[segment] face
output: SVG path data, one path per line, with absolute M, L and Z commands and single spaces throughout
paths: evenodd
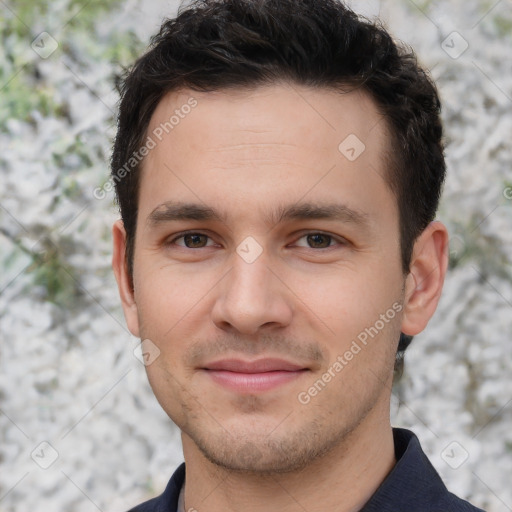
M 185 454 L 194 451 L 217 465 L 239 471 L 284 472 L 298 469 L 327 452 L 341 448 L 349 437 L 365 426 L 389 422 L 389 399 L 395 353 L 403 318 L 405 278 L 401 268 L 397 201 L 383 178 L 388 141 L 385 123 L 370 98 L 360 91 L 341 94 L 332 91 L 276 84 L 255 89 L 209 93 L 185 91 L 169 93 L 158 105 L 147 133 L 157 142 L 145 159 L 141 179 L 134 257 L 133 292 L 124 291 L 125 314 L 131 331 L 158 348 L 158 356 L 146 368 L 150 383 L 161 406 L 182 431 Z M 117 226 L 116 244 L 121 268 L 124 243 L 121 224 Z M 162 127 L 178 111 L 181 115 L 166 132 Z

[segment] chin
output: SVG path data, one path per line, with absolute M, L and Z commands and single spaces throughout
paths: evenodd
M 252 425 L 237 435 L 228 433 L 229 429 L 217 431 L 214 435 L 211 431 L 203 435 L 193 432 L 187 434 L 204 457 L 213 464 L 227 470 L 240 473 L 249 473 L 263 475 L 281 474 L 301 471 L 313 462 L 325 455 L 341 442 L 346 435 L 344 430 L 327 432 L 325 436 L 312 436 L 314 425 L 309 425 L 299 430 L 277 429 L 275 425 L 264 429 L 258 434 L 256 428 Z

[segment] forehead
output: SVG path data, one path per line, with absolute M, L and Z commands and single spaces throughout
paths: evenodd
M 272 84 L 249 89 L 233 89 L 210 92 L 182 90 L 169 93 L 160 101 L 150 121 L 147 136 L 154 139 L 155 145 L 143 162 L 141 190 L 151 203 L 168 201 L 170 195 L 179 195 L 181 199 L 209 203 L 222 201 L 226 207 L 230 198 L 235 202 L 237 197 L 247 202 L 248 196 L 260 205 L 265 202 L 282 203 L 282 195 L 297 200 L 306 193 L 311 201 L 325 200 L 334 201 L 340 193 L 345 195 L 345 205 L 356 201 L 356 195 L 374 196 L 373 200 L 387 188 L 385 180 L 388 140 L 386 123 L 369 95 L 361 90 L 346 92 L 322 88 L 311 88 L 288 84 Z M 371 210 L 378 207 L 367 201 Z M 356 210 L 362 205 L 354 204 Z
M 272 135 L 279 136 L 280 140 L 295 145 L 306 143 L 308 148 L 320 148 L 338 151 L 338 143 L 351 134 L 356 135 L 372 152 L 385 144 L 387 126 L 375 103 L 368 93 L 361 89 L 351 90 L 347 87 L 338 89 L 313 88 L 287 83 L 278 83 L 250 88 L 238 88 L 207 92 L 181 90 L 168 93 L 162 98 L 154 112 L 148 128 L 148 133 L 155 133 L 164 138 L 172 132 L 179 137 L 179 132 L 187 132 L 186 118 L 195 120 L 194 129 L 200 139 L 201 149 L 219 149 L 219 145 L 234 146 L 233 137 L 240 141 L 256 142 L 263 141 Z M 307 136 L 307 140 L 300 138 Z

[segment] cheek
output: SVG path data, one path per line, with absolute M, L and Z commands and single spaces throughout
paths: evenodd
M 394 364 L 396 348 L 400 331 L 401 317 L 401 286 L 400 273 L 385 273 L 382 267 L 378 272 L 369 265 L 364 268 L 339 269 L 327 278 L 311 280 L 297 280 L 297 296 L 305 298 L 299 314 L 312 322 L 304 328 L 312 330 L 325 351 L 328 362 L 323 371 L 329 371 L 336 376 L 332 391 L 351 388 L 361 400 L 361 394 L 377 392 L 386 382 Z M 324 375 L 328 380 L 332 376 Z
M 291 283 L 297 306 L 307 316 L 315 318 L 322 323 L 326 333 L 336 336 L 342 336 L 345 340 L 348 335 L 355 336 L 360 330 L 372 325 L 396 303 L 400 303 L 402 295 L 403 278 L 399 272 L 387 271 L 386 266 L 379 268 L 369 264 L 365 265 L 340 266 L 318 274 L 305 276 L 298 273 L 287 275 L 287 282 Z M 393 310 L 390 316 L 397 311 Z
M 183 307 L 183 302 L 179 303 L 176 299 L 177 291 L 173 285 L 160 277 L 158 280 L 156 274 L 147 273 L 143 278 L 135 280 L 135 295 L 140 331 L 141 340 L 148 340 L 149 346 L 157 346 L 153 351 L 158 352 L 159 357 L 153 364 L 145 367 L 151 384 L 153 387 L 153 376 L 163 360 L 173 365 L 176 358 L 176 351 L 180 349 L 175 340 L 176 334 L 176 325 L 179 325 L 179 320 L 187 313 Z M 159 379 L 166 378 L 163 374 Z
M 181 279 L 177 279 L 175 273 L 160 271 L 151 271 L 151 269 L 139 267 L 139 276 L 135 275 L 135 299 L 137 303 L 141 340 L 148 340 L 153 351 L 153 361 L 145 367 L 149 383 L 155 396 L 163 409 L 169 414 L 173 414 L 172 421 L 180 422 L 180 416 L 176 417 L 177 411 L 181 411 L 182 405 L 180 398 L 183 393 L 186 376 L 181 360 L 187 341 L 190 342 L 190 334 L 184 331 L 185 319 L 190 312 L 194 297 L 187 296 L 186 291 Z
M 182 398 L 190 395 L 185 384 L 184 378 L 177 372 L 175 368 L 170 367 L 167 358 L 163 355 L 146 368 L 146 371 L 149 383 L 157 400 L 162 408 L 177 425 L 181 428 L 186 414 L 184 409 L 186 406 Z
M 148 260 L 146 267 L 140 266 L 135 276 L 135 297 L 139 320 L 141 338 L 151 340 L 159 349 L 162 357 L 159 362 L 175 375 L 184 375 L 189 369 L 182 367 L 182 355 L 193 342 L 207 335 L 208 325 L 212 307 L 212 296 L 219 278 L 211 272 L 197 270 L 193 272 L 177 265 L 155 264 L 150 265 Z M 154 369 L 148 368 L 148 375 Z
M 155 258 L 147 257 L 143 265 L 139 265 L 138 270 L 134 275 L 135 297 L 140 317 L 146 328 L 164 330 L 161 334 L 169 330 L 200 302 L 201 297 L 205 295 L 205 279 L 198 272 L 188 273 L 177 267 Z

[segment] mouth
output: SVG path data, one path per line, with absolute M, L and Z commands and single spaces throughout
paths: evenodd
M 254 361 L 245 361 L 237 359 L 229 359 L 217 361 L 208 364 L 199 369 L 206 373 L 215 383 L 233 391 L 241 393 L 250 393 L 267 391 L 276 388 L 292 381 L 300 377 L 305 373 L 309 371 L 309 368 L 285 360 L 268 358 Z

